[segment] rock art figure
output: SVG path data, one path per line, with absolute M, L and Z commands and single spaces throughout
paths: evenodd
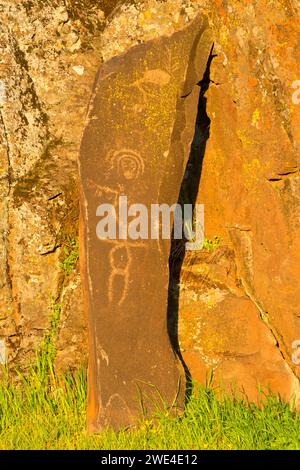
M 96 79 L 82 141 L 79 161 L 81 181 L 81 265 L 89 327 L 89 380 L 88 425 L 92 432 L 109 426 L 115 429 L 134 425 L 141 416 L 149 414 L 164 404 L 175 411 L 183 407 L 185 392 L 185 378 L 182 366 L 171 346 L 167 328 L 167 305 L 168 297 L 170 240 L 132 239 L 118 236 L 114 239 L 98 239 L 96 228 L 98 222 L 97 207 L 101 204 L 113 204 L 116 208 L 120 196 L 128 197 L 128 205 L 138 203 L 150 208 L 151 204 L 175 204 L 177 200 L 194 132 L 199 94 L 198 83 L 204 75 L 212 44 L 206 20 L 199 16 L 183 29 L 168 37 L 161 37 L 135 47 L 101 66 Z

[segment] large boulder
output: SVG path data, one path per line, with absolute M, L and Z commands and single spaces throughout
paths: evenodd
M 184 400 L 185 380 L 183 370 L 172 349 L 168 333 L 167 317 L 171 231 L 168 239 L 151 239 L 150 229 L 145 238 L 132 239 L 126 229 L 122 237 L 117 233 L 116 239 L 97 237 L 97 209 L 100 204 L 111 204 L 118 214 L 117 232 L 123 222 L 118 211 L 120 197 L 127 197 L 127 205 L 143 204 L 150 215 L 152 204 L 176 205 L 193 138 L 199 98 L 198 82 L 203 78 L 212 45 L 205 20 L 198 16 L 192 23 L 169 37 L 155 39 L 134 47 L 124 54 L 107 62 L 100 68 L 94 88 L 81 146 L 80 161 L 82 225 L 82 270 L 89 321 L 90 342 L 89 355 L 89 401 L 88 416 L 90 430 L 98 430 L 107 426 L 122 427 L 132 425 L 139 419 L 141 407 L 145 415 L 157 408 L 183 406 Z

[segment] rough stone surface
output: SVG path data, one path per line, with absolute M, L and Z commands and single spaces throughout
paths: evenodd
M 78 235 L 78 181 L 76 164 L 85 114 L 95 75 L 101 56 L 97 43 L 103 22 L 101 5 L 106 2 L 93 2 L 93 9 L 88 8 L 92 2 L 36 1 L 22 1 L 6 0 L 0 2 L 0 45 L 1 53 L 0 76 L 0 124 L 1 142 L 0 179 L 1 205 L 0 246 L 1 259 L 0 270 L 0 337 L 5 340 L 7 361 L 25 365 L 35 357 L 35 352 L 50 326 L 54 305 L 62 310 L 62 320 L 58 326 L 57 366 L 73 367 L 86 359 L 86 325 L 80 300 L 81 292 L 78 263 L 74 262 L 73 271 L 68 273 L 60 267 L 66 257 L 65 249 Z
M 206 234 L 207 238 L 222 237 L 221 245 L 232 252 L 230 261 L 218 252 L 210 256 L 216 261 L 198 265 L 197 257 L 189 262 L 197 271 L 183 270 L 187 283 L 191 281 L 198 300 L 186 302 L 183 294 L 181 311 L 182 329 L 189 332 L 189 347 L 186 333 L 181 336 L 186 359 L 195 377 L 205 375 L 209 365 L 215 371 L 216 379 L 221 373 L 225 386 L 230 387 L 234 382 L 253 396 L 258 382 L 265 389 L 270 388 L 288 398 L 299 393 L 300 368 L 292 362 L 292 342 L 300 337 L 299 310 L 300 293 L 299 284 L 299 156 L 300 106 L 293 103 L 293 82 L 299 78 L 299 36 L 299 2 L 250 2 L 243 6 L 237 1 L 200 3 L 207 13 L 214 30 L 216 56 L 211 66 L 211 83 L 207 95 L 207 113 L 212 122 L 203 165 L 198 199 L 205 204 Z M 189 325 L 192 311 L 194 328 Z M 187 292 L 187 299 L 191 299 L 191 292 Z M 237 293 L 235 283 L 240 287 Z
M 292 342 L 300 338 L 299 315 L 299 124 L 300 104 L 293 103 L 292 96 L 299 96 L 293 85 L 299 78 L 299 4 L 297 0 L 224 1 L 220 0 L 119 2 L 110 0 L 0 1 L 1 32 L 0 95 L 0 212 L 0 338 L 5 340 L 9 361 L 24 364 L 32 357 L 50 324 L 53 303 L 62 305 L 57 344 L 57 367 L 68 367 L 82 362 L 86 348 L 85 327 L 77 263 L 69 274 L 60 267 L 66 257 L 64 247 L 77 236 L 78 219 L 76 162 L 86 109 L 99 63 L 163 34 L 170 36 L 180 29 L 200 11 L 207 15 L 214 37 L 214 58 L 211 65 L 211 82 L 207 94 L 207 113 L 212 123 L 203 164 L 198 200 L 205 204 L 207 238 L 220 237 L 222 242 L 216 250 L 200 253 L 186 259 L 182 270 L 179 324 L 179 338 L 185 359 L 194 378 L 203 382 L 209 370 L 213 368 L 216 382 L 220 376 L 228 389 L 235 383 L 255 399 L 257 382 L 288 397 L 297 392 L 300 367 L 291 362 Z
M 117 0 L 30 0 L 0 0 L 0 44 L 1 52 L 0 75 L 0 133 L 1 137 L 0 160 L 0 221 L 0 339 L 4 339 L 7 362 L 25 366 L 35 357 L 35 352 L 50 327 L 54 304 L 61 307 L 62 317 L 58 329 L 56 364 L 58 368 L 75 366 L 86 360 L 86 321 L 82 308 L 78 262 L 70 275 L 61 268 L 69 242 L 78 236 L 78 178 L 76 165 L 84 120 L 96 72 L 103 59 L 109 57 L 109 37 L 116 37 L 119 31 L 125 38 L 124 29 L 127 19 L 137 12 L 142 13 L 143 6 L 123 11 L 123 4 Z M 160 33 L 149 21 L 139 27 L 139 43 Z M 136 43 L 137 30 L 133 26 L 131 38 L 124 44 L 121 38 L 119 49 L 114 42 L 115 54 Z M 190 18 L 178 3 L 177 8 L 179 23 L 177 29 Z M 73 323 L 78 337 L 77 343 L 70 347 L 74 338 Z M 166 11 L 165 17 L 160 22 L 170 21 L 172 15 Z M 116 15 L 110 13 L 119 4 Z M 104 33 L 110 27 L 110 35 Z M 65 288 L 68 294 L 62 295 Z
M 141 405 L 146 416 L 160 405 L 161 397 L 172 407 L 184 406 L 184 372 L 171 347 L 167 326 L 170 240 L 134 239 L 127 238 L 127 228 L 124 240 L 100 239 L 96 233 L 97 221 L 96 213 L 99 204 L 112 204 L 118 215 L 117 231 L 121 225 L 119 210 L 119 198 L 126 195 L 128 204 L 144 204 L 150 213 L 151 204 L 176 204 L 193 137 L 199 97 L 198 83 L 203 78 L 212 45 L 205 21 L 198 16 L 191 24 L 168 38 L 156 39 L 130 49 L 127 53 L 106 63 L 100 67 L 93 93 L 80 153 L 80 172 L 82 187 L 82 240 L 83 252 L 82 275 L 85 283 L 86 301 L 89 319 L 90 354 L 89 369 L 89 396 L 88 417 L 90 430 L 98 430 L 107 426 L 122 427 L 134 424 L 140 416 Z
M 289 400 L 298 388 L 297 380 L 282 355 L 273 334 L 261 318 L 259 310 L 245 292 L 237 273 L 234 251 L 223 245 L 213 251 L 204 250 L 200 254 L 190 256 L 185 261 L 181 277 L 180 320 L 179 334 L 183 356 L 189 367 L 191 375 L 203 384 L 209 380 L 213 371 L 213 383 L 221 389 L 234 392 L 246 393 L 249 399 L 256 401 L 260 398 L 258 386 L 263 391 L 271 390 L 275 393 L 280 393 L 283 398 Z

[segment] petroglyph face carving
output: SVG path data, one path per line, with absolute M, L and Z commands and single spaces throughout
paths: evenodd
M 144 162 L 141 156 L 136 152 L 132 150 L 122 149 L 118 151 L 115 151 L 109 155 L 109 159 L 111 163 L 111 170 L 117 171 L 118 175 L 123 179 L 129 181 L 133 181 L 139 178 L 144 172 Z

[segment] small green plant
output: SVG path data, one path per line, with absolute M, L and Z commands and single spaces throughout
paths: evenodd
M 56 355 L 56 350 L 54 342 L 57 335 L 58 328 L 61 314 L 61 303 L 52 301 L 52 304 L 49 328 L 45 335 L 39 351 L 38 351 L 36 359 L 36 364 L 40 377 L 43 377 L 46 382 L 49 376 L 53 376 L 54 372 L 54 363 Z
M 195 237 L 195 228 L 198 228 L 197 229 L 198 235 L 202 232 L 202 236 L 204 236 L 203 232 L 203 228 L 199 222 L 197 227 L 195 226 L 197 225 L 197 221 L 194 213 L 193 220 L 186 220 L 184 225 L 185 227 L 185 232 L 188 236 L 189 242 L 195 243 L 197 241 Z M 216 236 L 211 240 L 205 237 L 203 239 L 203 241 L 202 246 L 200 242 L 199 243 L 199 250 L 204 249 L 209 251 L 213 251 L 217 249 L 220 245 L 221 241 L 221 237 Z
M 221 241 L 220 237 L 216 236 L 211 240 L 204 238 L 202 249 L 205 249 L 209 251 L 213 251 L 217 249 L 220 245 Z
M 64 254 L 64 258 L 60 265 L 59 265 L 62 270 L 68 275 L 73 271 L 78 261 L 79 257 L 79 247 L 78 240 L 76 239 L 70 239 L 66 244 L 63 249 Z

